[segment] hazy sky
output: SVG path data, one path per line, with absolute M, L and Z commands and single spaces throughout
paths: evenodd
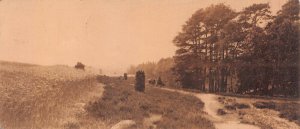
M 46 65 L 61 64 L 74 65 L 77 61 L 81 61 L 87 65 L 100 67 L 105 69 L 122 70 L 126 69 L 131 64 L 136 64 L 148 61 L 156 61 L 163 57 L 170 57 L 174 55 L 175 48 L 172 43 L 172 39 L 181 29 L 181 25 L 198 9 L 214 4 L 222 2 L 230 6 L 237 11 L 253 3 L 261 3 L 269 2 L 273 11 L 277 11 L 286 0 L 2 0 L 0 3 L 0 60 L 16 61 Z

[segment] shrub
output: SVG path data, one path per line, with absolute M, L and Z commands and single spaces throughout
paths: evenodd
M 85 65 L 80 62 L 77 62 L 77 64 L 75 66 L 76 69 L 79 69 L 84 70 L 85 66 Z
M 156 81 L 155 79 L 151 79 L 147 82 L 150 83 L 148 84 L 155 85 Z
M 225 105 L 225 108 L 228 110 L 236 110 L 236 107 L 232 105 Z
M 251 107 L 247 104 L 239 103 L 235 103 L 234 106 L 239 109 L 244 109 L 249 108 Z
M 163 86 L 166 85 L 162 82 L 161 77 L 158 77 L 157 81 L 157 85 L 159 86 Z
M 295 121 L 299 126 L 300 124 L 300 108 L 299 110 L 300 105 L 299 103 L 293 102 L 290 102 L 286 103 L 276 103 L 276 108 L 275 110 L 280 112 L 279 116 L 282 118 L 283 118 L 287 119 L 291 121 Z
M 145 88 L 145 75 L 144 71 L 137 71 L 136 74 L 135 81 L 136 79 L 135 86 L 135 90 L 137 91 L 144 92 Z
M 127 73 L 124 73 L 124 80 L 127 80 L 128 76 L 127 78 Z
M 228 114 L 222 109 L 218 109 L 217 112 L 218 115 L 223 115 Z
M 275 109 L 275 103 L 273 102 L 255 102 L 253 105 L 257 108 L 263 109 L 266 108 L 271 109 Z

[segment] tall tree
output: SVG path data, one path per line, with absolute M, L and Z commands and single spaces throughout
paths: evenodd
M 243 52 L 239 59 L 238 75 L 240 84 L 238 92 L 243 93 L 252 90 L 257 94 L 262 88 L 267 89 L 269 81 L 268 76 L 270 71 L 264 65 L 264 61 L 262 57 L 264 45 L 266 42 L 265 24 L 270 21 L 271 16 L 270 7 L 268 3 L 263 4 L 254 4 L 250 6 L 245 8 L 240 14 L 238 18 L 238 21 L 241 25 L 245 35 L 244 39 L 242 43 L 242 48 Z
M 270 64 L 272 70 L 271 87 L 273 92 L 277 93 L 283 91 L 291 95 L 299 95 L 298 85 L 299 86 L 298 78 L 299 52 L 299 12 L 300 8 L 298 0 L 290 0 L 282 6 L 282 10 L 279 11 L 273 21 L 267 27 L 268 43 L 265 50 L 265 57 Z
M 229 7 L 223 4 L 219 4 L 217 5 L 213 5 L 205 9 L 201 9 L 195 12 L 192 16 L 186 23 L 183 27 L 182 32 L 177 35 L 174 40 L 174 44 L 179 48 L 176 52 L 175 59 L 175 71 L 176 71 L 180 81 L 184 87 L 196 88 L 204 90 L 205 86 L 206 79 L 208 79 L 209 86 L 210 91 L 214 91 L 219 90 L 218 86 L 225 87 L 225 80 L 224 76 L 226 71 L 222 65 L 217 65 L 225 59 L 225 47 L 224 43 L 221 39 L 224 37 L 223 28 L 226 24 L 236 16 L 236 13 Z
M 219 4 L 217 5 L 213 5 L 207 8 L 205 13 L 207 14 L 204 20 L 204 23 L 208 31 L 207 30 L 209 36 L 207 37 L 207 41 L 209 44 L 209 59 L 208 76 L 210 91 L 215 92 L 213 91 L 218 91 L 225 92 L 227 88 L 227 83 L 228 67 L 226 67 L 226 63 L 225 61 L 227 57 L 226 52 L 228 46 L 225 41 L 224 39 L 225 37 L 224 28 L 230 21 L 236 17 L 236 12 L 235 12 L 229 7 L 223 4 Z
M 204 34 L 204 28 L 202 20 L 203 20 L 204 14 L 205 16 L 204 11 L 201 9 L 194 14 L 192 16 L 186 23 L 183 27 L 182 32 L 177 35 L 174 39 L 173 41 L 175 45 L 176 46 L 180 48 L 176 51 L 175 58 L 175 70 L 178 76 L 178 79 L 184 87 L 189 88 L 194 88 L 198 86 L 196 85 L 200 85 L 199 79 L 200 73 L 200 68 L 199 66 L 201 62 L 201 57 L 203 57 L 203 54 L 201 50 L 202 46 L 201 41 Z M 190 61 L 194 61 L 191 64 Z
M 232 90 L 235 86 L 238 93 L 270 94 L 280 95 L 284 94 L 295 95 L 299 95 L 298 87 L 299 81 L 298 67 L 299 63 L 299 11 L 300 9 L 298 0 L 289 0 L 275 16 L 271 15 L 270 7 L 268 3 L 258 4 L 254 4 L 237 13 L 232 10 L 227 6 L 223 4 L 213 5 L 207 8 L 196 11 L 183 27 L 182 31 L 174 38 L 174 43 L 178 48 L 174 57 L 174 69 L 179 81 L 183 87 L 190 88 L 197 88 L 203 90 L 207 88 L 211 92 L 228 92 L 228 87 Z

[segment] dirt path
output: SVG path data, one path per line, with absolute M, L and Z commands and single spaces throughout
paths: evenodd
M 259 129 L 259 127 L 253 125 L 241 123 L 241 121 L 234 116 L 229 116 L 225 117 L 217 115 L 217 110 L 223 108 L 223 105 L 220 104 L 217 99 L 219 96 L 211 94 L 203 94 L 197 93 L 199 94 L 193 94 L 206 104 L 204 106 L 204 111 L 208 113 L 211 118 L 209 119 L 211 120 L 215 123 L 215 127 L 218 129 L 232 129 L 233 127 L 236 129 Z
M 204 103 L 204 111 L 207 112 L 208 116 L 207 117 L 213 122 L 214 122 L 216 128 L 219 129 L 233 129 L 231 128 L 240 129 L 259 129 L 259 127 L 253 125 L 241 123 L 240 120 L 233 116 L 225 117 L 217 115 L 217 110 L 223 108 L 223 106 L 219 103 L 217 99 L 219 97 L 216 95 L 211 94 L 195 93 L 187 92 L 178 90 L 163 88 L 164 89 L 170 91 L 179 92 L 179 93 L 195 95 L 198 98 Z
M 300 127 L 295 123 L 279 117 L 279 112 L 274 110 L 268 109 L 258 109 L 253 106 L 252 103 L 259 101 L 263 101 L 259 99 L 244 98 L 232 97 L 225 97 L 218 95 L 202 93 L 195 93 L 178 90 L 163 88 L 162 89 L 170 91 L 193 95 L 200 99 L 205 103 L 203 111 L 204 110 L 208 114 L 207 118 L 214 122 L 214 124 L 217 129 L 258 129 L 262 128 L 263 129 L 300 129 Z M 220 103 L 218 100 L 219 96 L 235 102 L 236 103 L 242 103 L 250 106 L 249 108 L 233 110 L 231 111 L 227 111 L 226 109 L 226 115 L 222 115 L 222 116 L 217 114 L 218 109 L 224 109 L 224 104 Z M 251 123 L 252 124 L 247 124 L 247 123 Z M 275 101 L 277 100 L 273 100 L 271 101 Z

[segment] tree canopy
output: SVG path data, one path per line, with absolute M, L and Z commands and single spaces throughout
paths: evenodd
M 299 0 L 289 0 L 276 15 L 271 15 L 269 3 L 255 4 L 245 8 L 239 12 L 234 11 L 230 7 L 223 4 L 212 5 L 204 9 L 197 10 L 188 20 L 183 26 L 181 31 L 173 40 L 174 45 L 178 48 L 174 57 L 174 71 L 178 80 L 183 87 L 199 89 L 204 91 L 207 90 L 211 92 L 232 92 L 245 93 L 279 95 L 287 94 L 292 95 L 299 95 L 298 88 L 299 39 Z

